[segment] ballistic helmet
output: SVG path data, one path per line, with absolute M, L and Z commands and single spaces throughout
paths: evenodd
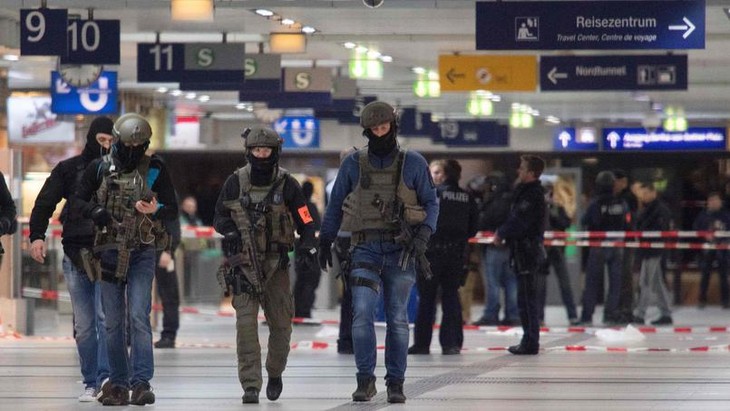
M 135 113 L 127 113 L 120 117 L 114 124 L 112 131 L 113 136 L 124 144 L 140 145 L 148 142 L 152 135 L 152 130 L 148 121 L 140 115 Z
M 365 130 L 385 123 L 391 123 L 396 121 L 396 109 L 384 102 L 376 101 L 368 104 L 362 109 L 360 117 L 360 124 Z
M 282 143 L 282 139 L 274 129 L 259 127 L 254 127 L 249 129 L 244 130 L 242 136 L 245 140 L 245 147 L 248 149 L 255 147 L 266 147 L 279 148 Z

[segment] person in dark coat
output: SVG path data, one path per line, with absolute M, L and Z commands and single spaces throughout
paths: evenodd
M 295 267 L 296 277 L 294 289 L 294 317 L 299 318 L 312 318 L 311 312 L 315 301 L 315 294 L 320 282 L 321 270 L 317 262 L 312 260 L 309 255 L 300 250 L 298 241 L 295 251 Z M 321 216 L 316 206 L 312 201 L 312 196 L 314 188 L 313 184 L 306 180 L 302 185 L 302 192 L 304 196 L 306 204 L 313 221 L 315 231 L 319 231 L 321 224 Z
M 707 302 L 707 293 L 709 285 L 709 280 L 712 270 L 714 261 L 717 261 L 718 267 L 718 273 L 722 303 L 724 308 L 730 308 L 728 282 L 727 278 L 728 272 L 728 254 L 727 250 L 715 250 L 710 249 L 702 250 L 700 257 L 700 266 L 702 273 L 699 296 L 699 308 L 704 308 Z M 700 231 L 726 231 L 730 229 L 730 212 L 723 205 L 722 198 L 719 192 L 713 192 L 707 195 L 707 207 L 698 215 L 693 224 L 693 229 Z M 713 236 L 708 236 L 707 241 L 712 244 L 722 244 L 727 243 L 727 239 L 717 238 Z

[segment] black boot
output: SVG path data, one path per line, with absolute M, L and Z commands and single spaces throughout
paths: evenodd
M 249 387 L 244 390 L 244 394 L 242 398 L 242 402 L 245 404 L 248 403 L 252 403 L 256 404 L 259 403 L 259 390 L 253 387 Z
M 138 405 L 155 404 L 155 396 L 150 385 L 144 382 L 141 382 L 136 384 L 132 387 L 132 391 L 130 403 L 134 405 Z
M 103 399 L 102 404 L 106 406 L 110 406 L 129 405 L 129 390 L 125 387 L 116 385 L 111 387 L 109 391 L 109 395 Z
M 406 403 L 406 398 L 403 392 L 403 384 L 394 382 L 388 382 L 387 387 L 387 403 Z
M 266 389 L 266 393 L 267 397 L 270 401 L 274 401 L 278 399 L 282 391 L 283 387 L 282 378 L 280 377 L 270 377 Z
M 358 385 L 356 391 L 352 395 L 353 401 L 360 402 L 369 401 L 376 395 L 377 391 L 375 385 L 376 378 L 374 376 L 370 377 L 362 377 L 358 376 L 357 381 Z
M 539 353 L 539 346 L 533 347 L 522 344 L 511 346 L 507 350 L 514 355 L 535 355 Z

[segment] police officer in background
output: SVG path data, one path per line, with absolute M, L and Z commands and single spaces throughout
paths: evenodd
M 311 258 L 310 249 L 311 245 L 304 244 L 303 250 L 297 245 L 295 252 L 295 268 L 296 278 L 294 288 L 295 317 L 300 318 L 311 318 L 316 296 L 316 290 L 320 283 L 321 271 L 318 261 Z M 305 181 L 302 185 L 302 192 L 306 200 L 307 206 L 314 221 L 314 230 L 319 231 L 321 224 L 321 216 L 316 206 L 311 199 L 314 189 L 314 185 L 309 181 Z M 303 244 L 299 240 L 297 244 Z
M 72 207 L 71 199 L 88 164 L 94 160 L 99 158 L 111 148 L 113 138 L 112 133 L 113 121 L 107 117 L 98 117 L 92 121 L 86 136 L 86 143 L 81 154 L 62 161 L 54 168 L 38 194 L 30 218 L 30 249 L 31 257 L 40 264 L 44 264 L 47 250 L 45 235 L 48 225 L 58 203 L 63 199 L 67 200 L 60 217 L 63 227 L 62 242 L 64 251 L 63 266 L 64 277 L 72 301 L 74 335 L 78 350 L 85 391 L 78 401 L 85 402 L 94 401 L 101 390 L 102 385 L 109 376 L 109 366 L 99 284 L 88 276 L 81 261 L 80 250 L 92 248 L 94 239 L 94 225 L 92 220 L 82 216 L 79 207 Z
M 225 182 L 216 204 L 214 220 L 215 229 L 224 236 L 222 247 L 230 268 L 219 281 L 226 290 L 230 289 L 233 295 L 232 303 L 236 313 L 238 376 L 244 392 L 242 403 L 258 403 L 262 382 L 261 349 L 258 336 L 258 312 L 261 305 L 269 328 L 268 352 L 266 362 L 268 377 L 266 392 L 268 400 L 278 400 L 283 388 L 282 377 L 289 353 L 294 309 L 288 271 L 288 252 L 293 248 L 295 226 L 301 238 L 300 252 L 309 254 L 313 264 L 317 265 L 314 222 L 299 184 L 286 170 L 278 166 L 282 140 L 273 129 L 257 127 L 244 131 L 246 166 L 235 171 Z
M 622 279 L 623 249 L 619 248 L 590 247 L 588 257 L 582 307 L 581 323 L 585 325 L 592 325 L 592 319 L 604 273 L 604 267 L 608 266 L 609 288 L 604 309 L 604 323 L 609 324 L 617 323 L 617 319 Z M 623 231 L 629 228 L 630 218 L 630 211 L 627 203 L 621 197 L 617 196 L 614 190 L 615 177 L 613 172 L 605 170 L 599 173 L 596 178 L 596 195 L 589 205 L 581 221 L 584 228 L 589 231 Z
M 545 262 L 546 257 L 543 245 L 546 222 L 546 205 L 543 191 L 539 178 L 546 165 L 542 158 L 532 155 L 523 155 L 518 170 L 518 184 L 515 189 L 512 204 L 508 218 L 495 232 L 494 243 L 499 245 L 506 241 L 510 251 L 510 261 L 518 282 L 518 304 L 523 333 L 520 344 L 509 347 L 509 352 L 515 355 L 536 355 L 539 351 L 539 313 L 536 283 L 538 272 Z
M 437 187 L 439 203 L 439 212 L 437 230 L 431 238 L 426 255 L 431 264 L 433 278 L 429 280 L 419 277 L 417 283 L 420 297 L 414 332 L 414 345 L 408 349 L 408 354 L 429 354 L 436 311 L 436 302 L 439 286 L 441 289 L 442 319 L 439 334 L 439 341 L 444 355 L 452 355 L 459 354 L 463 343 L 462 315 L 458 292 L 465 279 L 466 256 L 465 251 L 468 239 L 476 234 L 478 213 L 475 201 L 467 192 L 458 186 L 461 175 L 461 166 L 455 159 L 433 161 L 430 166 L 431 175 Z
M 353 302 L 353 341 L 357 372 L 357 390 L 352 394 L 353 401 L 370 401 L 377 391 L 375 386 L 376 338 L 374 326 L 379 290 L 383 286 L 387 322 L 385 359 L 386 369 L 387 401 L 391 403 L 403 403 L 407 400 L 403 393 L 409 337 L 407 305 L 411 289 L 416 279 L 416 260 L 423 261 L 431 234 L 435 231 L 438 213 L 436 193 L 425 159 L 418 153 L 399 149 L 396 138 L 397 133 L 396 110 L 387 103 L 377 101 L 368 104 L 361 112 L 360 123 L 368 140 L 367 147 L 347 156 L 342 163 L 335 182 L 320 233 L 320 263 L 324 269 L 332 265 L 331 246 L 339 230 L 352 232 L 351 242 L 352 258 L 350 277 Z
M 103 405 L 154 404 L 155 396 L 149 383 L 154 373 L 152 334 L 150 320 L 152 282 L 155 274 L 156 251 L 170 251 L 169 238 L 162 225 L 162 220 L 178 218 L 178 210 L 174 188 L 164 163 L 157 155 L 145 156 L 152 133 L 151 125 L 139 114 L 127 113 L 115 122 L 112 133 L 117 140 L 112 147 L 112 153 L 90 163 L 86 169 L 73 201 L 79 201 L 84 216 L 93 220 L 97 228 L 94 243 L 94 252 L 98 259 L 86 259 L 87 271 L 96 271 L 101 280 L 102 305 L 106 323 L 111 388 L 107 397 L 102 400 Z M 128 351 L 125 330 L 127 315 L 130 325 L 131 356 Z

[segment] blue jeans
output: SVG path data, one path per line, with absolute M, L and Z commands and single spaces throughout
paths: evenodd
M 102 303 L 105 316 L 108 339 L 108 349 L 111 372 L 110 380 L 114 386 L 128 387 L 143 382 L 147 383 L 153 378 L 154 366 L 150 319 L 152 282 L 155 273 L 156 255 L 154 248 L 147 248 L 133 251 L 132 250 L 126 283 L 101 281 Z M 125 337 L 127 305 L 129 307 L 131 351 L 128 356 Z M 102 252 L 101 258 L 109 265 L 116 265 L 117 250 Z
M 392 243 L 376 242 L 358 245 L 353 251 L 351 277 L 366 279 L 378 284 L 383 288 L 387 323 L 385 361 L 387 373 L 384 379 L 393 383 L 403 383 L 405 376 L 409 338 L 409 327 L 407 313 L 408 299 L 416 278 L 415 263 L 411 260 L 407 270 L 403 271 L 397 264 L 403 247 Z M 376 347 L 376 337 L 374 325 L 378 303 L 378 292 L 368 286 L 358 285 L 352 287 L 353 318 L 352 335 L 358 377 L 374 377 L 377 356 Z M 381 273 L 376 272 L 376 267 Z
M 484 280 L 486 293 L 486 301 L 483 314 L 483 318 L 487 320 L 496 322 L 499 320 L 500 302 L 500 290 L 504 288 L 505 298 L 505 319 L 509 321 L 515 321 L 519 319 L 519 312 L 517 302 L 517 280 L 515 275 L 509 265 L 509 248 L 503 247 L 487 246 L 483 263 Z
M 109 375 L 109 362 L 107 353 L 105 321 L 101 303 L 100 283 L 92 283 L 85 272 L 74 265 L 68 257 L 64 256 L 62 265 L 66 284 L 71 298 L 73 317 L 74 334 L 76 342 L 84 384 L 87 388 L 91 387 L 100 388 L 101 384 Z

